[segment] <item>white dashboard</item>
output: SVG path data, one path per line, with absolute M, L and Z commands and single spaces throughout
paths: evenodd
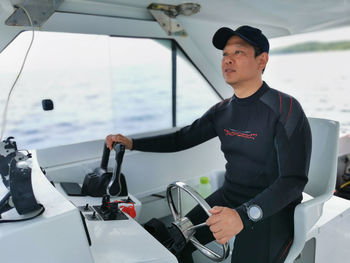
M 172 254 L 152 236 L 134 219 L 127 214 L 123 220 L 105 220 L 101 218 L 89 220 L 93 211 L 92 207 L 101 205 L 102 197 L 76 196 L 68 196 L 61 187 L 59 183 L 52 184 L 41 171 L 34 151 L 33 155 L 32 178 L 33 190 L 37 201 L 45 207 L 44 214 L 27 221 L 6 223 L 0 224 L 0 248 L 1 262 L 11 263 L 20 262 L 48 262 L 52 263 L 59 262 L 71 263 L 84 262 L 105 263 L 120 262 L 170 262 L 177 262 L 176 257 Z M 16 219 L 28 217 L 38 212 L 33 212 L 24 216 L 18 214 L 14 208 L 2 214 L 2 219 Z M 142 206 L 139 200 L 132 194 L 128 196 L 135 202 L 136 218 L 140 215 Z M 5 195 L 7 190 L 4 186 L 0 186 L 0 196 Z M 91 209 L 85 211 L 86 203 Z

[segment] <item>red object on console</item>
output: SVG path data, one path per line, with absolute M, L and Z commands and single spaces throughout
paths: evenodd
M 136 213 L 135 208 L 133 203 L 130 203 L 128 204 L 132 206 L 120 206 L 120 209 L 124 212 L 128 214 L 133 218 L 137 217 L 136 216 Z

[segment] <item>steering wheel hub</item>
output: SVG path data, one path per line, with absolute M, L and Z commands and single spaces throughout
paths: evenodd
M 192 222 L 186 217 L 184 217 L 177 220 L 172 223 L 174 225 L 181 231 L 184 236 L 184 237 L 186 240 L 187 243 L 190 239 L 195 233 L 195 229 L 193 229 L 193 225 Z

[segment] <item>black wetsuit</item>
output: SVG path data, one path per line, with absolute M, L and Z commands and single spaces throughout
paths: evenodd
M 299 103 L 292 97 L 276 90 L 272 89 L 264 82 L 257 92 L 249 97 L 242 99 L 234 96 L 215 105 L 206 112 L 203 116 L 187 126 L 174 133 L 133 140 L 133 149 L 142 151 L 165 152 L 181 151 L 197 145 L 217 136 L 221 142 L 221 148 L 227 161 L 224 186 L 207 199 L 210 205 L 222 205 L 236 209 L 240 215 L 245 228 L 236 237 L 232 258 L 232 262 L 256 263 L 261 262 L 282 262 L 290 246 L 293 235 L 293 216 L 294 208 L 302 199 L 302 192 L 307 181 L 307 177 L 311 151 L 311 133 L 308 121 Z M 256 205 L 260 207 L 264 216 L 256 222 L 249 219 L 246 212 L 246 208 L 251 205 Z M 198 208 L 187 215 L 195 223 L 203 222 L 204 213 Z M 208 235 L 203 233 L 202 242 L 210 241 L 213 237 Z M 199 230 L 197 236 L 202 235 Z

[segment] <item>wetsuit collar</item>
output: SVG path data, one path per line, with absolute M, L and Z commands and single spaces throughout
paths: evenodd
M 234 94 L 232 98 L 233 102 L 241 104 L 249 104 L 255 101 L 261 97 L 269 88 L 267 84 L 263 81 L 263 83 L 262 85 L 255 93 L 248 97 L 244 98 L 239 98 Z

